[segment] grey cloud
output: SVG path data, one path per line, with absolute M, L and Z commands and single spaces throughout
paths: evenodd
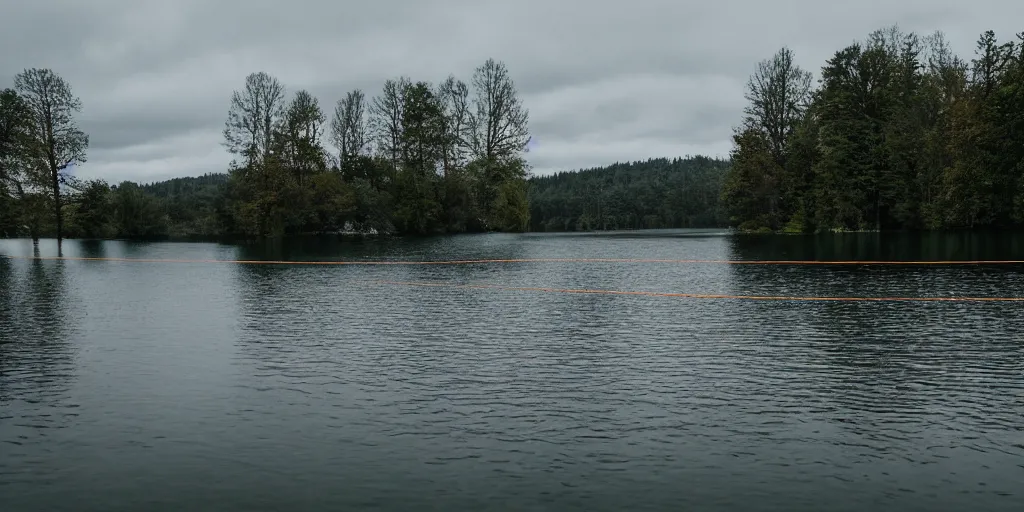
M 374 96 L 385 79 L 403 75 L 436 83 L 451 74 L 468 81 L 474 68 L 490 56 L 505 61 L 530 111 L 531 130 L 540 144 L 527 157 L 537 173 L 629 160 L 702 153 L 726 157 L 743 105 L 743 86 L 754 65 L 785 45 L 794 49 L 802 66 L 816 73 L 831 53 L 875 30 L 893 24 L 924 34 L 942 29 L 959 55 L 970 59 L 977 35 L 990 28 L 1004 39 L 1023 29 L 1024 4 L 1013 0 L 979 0 L 971 3 L 943 0 L 863 0 L 859 3 L 815 0 L 685 2 L 680 0 L 583 1 L 381 0 L 370 2 L 293 1 L 124 0 L 40 0 L 7 3 L 0 18 L 0 87 L 9 86 L 14 74 L 27 67 L 49 67 L 67 78 L 84 103 L 81 125 L 91 135 L 92 147 L 79 175 L 142 181 L 225 170 L 230 157 L 221 146 L 220 134 L 232 89 L 240 88 L 248 72 L 266 71 L 279 77 L 291 92 L 305 87 L 318 97 L 325 111 L 353 87 Z

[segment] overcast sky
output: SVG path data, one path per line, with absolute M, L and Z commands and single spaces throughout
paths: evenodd
M 791 46 L 802 66 L 816 73 L 833 52 L 876 29 L 898 23 L 904 30 L 928 33 L 942 29 L 958 54 L 970 59 L 978 34 L 990 28 L 1004 41 L 1024 29 L 1024 2 L 1017 0 L 860 0 L 723 0 L 696 2 L 681 0 L 403 0 L 342 1 L 334 0 L 4 0 L 0 20 L 0 87 L 11 87 L 14 75 L 27 67 L 49 67 L 68 80 L 84 105 L 79 124 L 91 137 L 88 162 L 77 171 L 80 176 L 143 181 L 224 171 L 231 158 L 219 144 L 232 90 L 241 87 L 248 72 L 265 71 L 278 77 L 290 90 L 309 89 L 328 113 L 343 93 L 357 87 L 374 96 L 385 79 L 404 74 L 415 80 L 439 81 L 451 73 L 469 82 L 473 69 L 489 57 L 505 61 L 531 115 L 530 129 L 538 144 L 528 157 L 536 173 L 601 165 L 618 161 L 699 154 L 727 156 L 731 132 L 742 112 L 744 83 L 758 61 L 771 56 L 781 45 Z

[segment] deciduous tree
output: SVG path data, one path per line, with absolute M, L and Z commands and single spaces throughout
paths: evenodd
M 347 93 L 343 99 L 339 100 L 335 108 L 331 123 L 331 141 L 339 151 L 339 168 L 344 168 L 346 161 L 356 156 L 363 155 L 367 145 L 367 117 L 365 95 L 361 90 L 356 89 Z
M 476 69 L 472 79 L 475 92 L 474 103 L 471 120 L 472 125 L 471 140 L 475 157 L 490 160 L 505 160 L 519 157 L 524 149 L 529 138 L 528 124 L 529 116 L 528 110 L 524 107 L 513 82 L 504 63 L 489 58 L 485 63 Z
M 27 170 L 32 181 L 48 189 L 55 219 L 58 244 L 63 236 L 63 205 L 61 188 L 67 181 L 68 177 L 66 172 L 69 166 L 84 163 L 90 138 L 78 127 L 74 117 L 82 108 L 81 102 L 72 92 L 69 84 L 61 77 L 49 69 L 27 69 L 15 77 L 14 84 L 27 106 L 32 118 L 25 154 Z
M 275 131 L 285 113 L 285 89 L 278 79 L 264 72 L 256 72 L 247 76 L 243 90 L 233 92 L 224 131 L 225 145 L 230 152 L 243 157 L 243 166 L 261 162 L 269 156 L 272 147 Z
M 405 96 L 411 84 L 410 80 L 404 76 L 397 79 L 390 79 L 385 82 L 380 95 L 374 98 L 371 108 L 371 127 L 378 152 L 389 160 L 393 169 L 397 169 L 402 159 L 402 135 L 403 131 L 402 122 L 404 116 Z
M 286 166 L 290 167 L 298 185 L 302 186 L 310 175 L 323 171 L 326 167 L 326 154 L 322 141 L 323 128 L 326 118 L 319 105 L 319 101 L 306 90 L 299 90 L 289 104 L 284 114 L 279 135 L 282 160 Z

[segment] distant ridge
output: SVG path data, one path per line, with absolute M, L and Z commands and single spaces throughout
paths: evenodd
M 699 156 L 677 158 L 654 158 L 585 169 L 558 172 L 547 176 L 537 176 L 530 179 L 529 196 L 531 219 L 531 231 L 568 231 L 726 227 L 727 221 L 720 200 L 723 179 L 731 164 L 729 160 Z

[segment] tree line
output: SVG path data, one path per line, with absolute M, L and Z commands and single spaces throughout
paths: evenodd
M 726 160 L 698 156 L 690 158 L 659 158 L 611 165 L 603 167 L 532 177 L 529 182 L 530 227 L 532 231 L 567 231 L 722 227 L 729 222 L 720 199 L 723 180 L 730 166 Z
M 527 179 L 527 196 L 530 231 L 568 231 L 718 227 L 725 226 L 727 221 L 720 199 L 721 184 L 729 165 L 728 161 L 697 156 L 690 158 L 658 158 L 575 171 L 560 172 L 549 176 L 533 176 Z M 179 238 L 216 237 L 224 235 L 223 225 L 230 216 L 226 195 L 231 177 L 225 172 L 194 177 L 184 177 L 138 186 L 131 184 L 115 186 L 111 197 L 121 199 L 108 207 L 111 211 L 128 210 L 129 215 L 119 216 L 108 227 L 120 234 L 108 236 Z M 75 232 L 74 236 L 98 237 L 104 234 Z
M 410 234 L 496 230 L 521 231 L 529 228 L 526 183 L 530 171 L 524 157 L 529 137 L 527 112 L 504 63 L 489 59 L 474 71 L 469 84 L 452 76 L 437 85 L 404 77 L 387 80 L 379 94 L 369 99 L 361 89 L 346 93 L 327 116 L 317 98 L 304 89 L 289 95 L 280 80 L 264 72 L 250 73 L 241 89 L 233 92 L 223 133 L 225 147 L 235 157 L 226 175 L 211 175 L 147 185 L 127 182 L 112 186 L 102 180 L 81 181 L 67 170 L 85 161 L 89 138 L 77 126 L 73 115 L 81 111 L 81 103 L 64 80 L 50 70 L 31 69 L 16 76 L 14 89 L 5 89 L 0 97 L 0 236 L 146 237 L 204 235 L 274 236 L 288 234 L 338 232 L 376 232 Z
M 969 62 L 953 54 L 941 32 L 924 38 L 894 27 L 873 32 L 867 39 L 839 50 L 824 64 L 816 89 L 809 73 L 795 64 L 793 52 L 786 47 L 759 65 L 748 83 L 745 115 L 733 138 L 732 167 L 724 182 L 723 200 L 731 224 L 747 230 L 794 232 L 1019 227 L 1024 225 L 1024 32 L 1014 41 L 1000 42 L 990 30 L 979 37 L 974 58 Z
M 499 230 L 536 231 L 734 226 L 742 230 L 795 232 L 1024 227 L 1024 32 L 1014 41 L 1000 42 L 991 31 L 982 34 L 970 62 L 955 55 L 940 32 L 924 37 L 891 26 L 839 50 L 824 64 L 817 84 L 786 47 L 758 65 L 747 85 L 745 111 L 729 159 L 656 159 L 533 178 L 524 157 L 529 142 L 528 115 L 504 64 L 490 59 L 475 70 L 468 84 L 452 76 L 437 84 L 400 77 L 388 80 L 372 99 L 358 89 L 347 93 L 327 113 L 307 90 L 289 94 L 281 81 L 266 73 L 254 73 L 231 95 L 223 142 L 234 158 L 227 172 L 144 185 L 78 180 L 69 170 L 85 162 L 90 138 L 78 128 L 74 117 L 83 107 L 65 80 L 48 69 L 28 69 L 16 76 L 13 88 L 0 90 L 0 236 L 147 237 L 221 235 L 266 236 L 303 233 L 355 232 L 413 234 Z

